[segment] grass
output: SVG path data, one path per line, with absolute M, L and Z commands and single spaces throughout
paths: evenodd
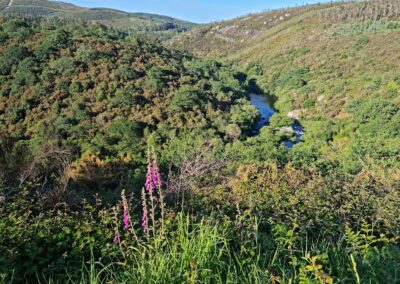
M 275 233 L 275 237 L 261 240 L 249 238 L 239 245 L 226 225 L 218 224 L 214 219 L 203 219 L 195 224 L 188 215 L 180 214 L 175 225 L 171 225 L 165 234 L 159 231 L 151 235 L 149 239 L 143 239 L 138 244 L 129 239 L 120 243 L 126 260 L 107 264 L 93 259 L 83 265 L 79 282 L 83 284 L 116 283 L 250 283 L 398 283 L 400 266 L 396 254 L 399 248 L 386 246 L 380 248 L 367 246 L 362 249 L 349 250 L 353 245 L 347 242 L 350 236 L 345 235 L 336 242 L 327 241 L 323 238 L 313 239 L 297 239 L 295 229 L 287 231 L 285 235 L 278 237 L 279 233 Z M 60 283 L 58 280 L 50 280 L 41 283 Z M 246 244 L 252 243 L 252 249 L 245 249 Z M 78 283 L 73 279 L 69 279 L 65 283 Z M 385 261 L 380 264 L 378 262 L 385 254 Z M 267 246 L 273 244 L 272 248 Z

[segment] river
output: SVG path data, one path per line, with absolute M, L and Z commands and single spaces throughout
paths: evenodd
M 257 122 L 256 129 L 255 128 L 257 134 L 261 129 L 263 127 L 268 124 L 271 117 L 276 112 L 271 105 L 266 96 L 257 94 L 250 94 L 250 100 L 251 104 L 255 106 L 259 111 L 261 115 L 261 119 Z M 294 142 L 288 139 L 284 141 L 284 145 L 288 148 L 292 148 L 296 144 L 301 143 L 301 138 L 305 132 L 303 128 L 299 122 L 295 121 L 291 126 L 294 134 L 295 140 Z

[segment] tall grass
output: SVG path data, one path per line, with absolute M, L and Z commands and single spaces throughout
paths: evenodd
M 254 249 L 254 253 L 247 253 L 234 238 L 227 225 L 217 223 L 214 219 L 203 219 L 197 222 L 192 221 L 190 217 L 180 214 L 175 223 L 167 228 L 167 233 L 159 232 L 142 241 L 138 244 L 134 242 L 124 247 L 127 258 L 126 262 L 105 265 L 92 259 L 82 270 L 82 276 L 79 282 L 92 284 L 105 283 L 240 283 L 375 283 L 398 283 L 400 267 L 399 260 L 399 248 L 394 246 L 372 247 L 365 243 L 361 244 L 362 234 L 348 232 L 337 242 L 327 241 L 322 238 L 315 240 L 301 239 L 297 246 L 293 241 L 293 235 L 288 234 L 283 238 L 273 238 L 254 241 L 258 243 Z M 357 237 L 353 244 L 347 243 L 351 237 Z M 266 244 L 275 245 L 267 248 Z
M 257 260 L 245 259 L 240 254 L 233 252 L 230 243 L 232 241 L 229 237 L 227 228 L 205 218 L 197 223 L 190 222 L 190 217 L 180 214 L 177 222 L 168 233 L 164 234 L 160 231 L 147 240 L 143 240 L 139 244 L 134 243 L 123 248 L 127 257 L 126 263 L 114 263 L 108 266 L 92 260 L 82 271 L 81 283 L 135 283 L 266 283 L 262 279 L 264 273 L 257 264 Z

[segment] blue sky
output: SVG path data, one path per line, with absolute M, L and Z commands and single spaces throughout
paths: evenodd
M 145 12 L 166 15 L 199 23 L 205 23 L 217 20 L 227 19 L 253 12 L 258 12 L 267 9 L 272 9 L 289 6 L 300 5 L 307 3 L 329 2 L 325 0 L 318 1 L 312 0 L 64 0 L 64 2 L 69 2 L 80 6 L 89 7 L 107 7 L 132 12 Z

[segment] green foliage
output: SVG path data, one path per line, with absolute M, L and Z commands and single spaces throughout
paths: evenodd
M 51 55 L 55 54 L 58 50 L 65 47 L 69 45 L 70 36 L 69 33 L 62 29 L 60 29 L 49 33 L 46 37 L 46 39 L 37 47 L 36 48 L 34 52 L 36 57 L 40 60 L 44 61 L 48 59 Z
M 164 72 L 162 68 L 156 66 L 152 66 L 146 73 L 145 82 L 146 87 L 149 89 L 152 94 L 156 94 L 163 91 L 163 90 L 165 86 L 165 81 L 163 77 L 164 76 Z
M 369 38 L 365 36 L 364 36 L 360 38 L 356 41 L 356 42 L 354 46 L 354 48 L 358 51 L 362 49 L 363 47 L 369 43 Z
M 230 47 L 222 39 L 210 40 L 208 31 L 192 34 L 206 37 L 209 51 L 222 42 L 229 52 L 240 42 L 240 54 L 232 53 L 233 63 L 240 65 L 246 61 L 248 74 L 236 71 L 233 67 L 213 60 L 197 59 L 178 51 L 172 51 L 152 41 L 133 34 L 135 29 L 169 33 L 179 29 L 177 23 L 164 19 L 156 27 L 146 24 L 147 16 L 130 31 L 121 32 L 98 25 L 58 20 L 0 20 L 1 64 L 0 129 L 0 281 L 147 283 L 375 283 L 397 283 L 399 267 L 399 196 L 400 117 L 398 97 L 400 83 L 390 39 L 397 40 L 396 27 L 361 19 L 352 30 L 377 32 L 355 37 L 336 36 L 333 43 L 332 32 L 341 26 L 337 19 L 324 24 L 314 19 L 326 19 L 332 9 L 314 7 L 294 9 L 281 21 L 279 11 L 265 14 L 272 19 L 259 30 L 260 19 L 243 19 L 252 41 L 242 41 L 243 33 L 234 34 L 235 25 L 228 29 L 211 25 L 213 33 L 235 38 Z M 278 111 L 257 135 L 252 132 L 259 113 L 248 101 L 248 90 L 261 92 L 260 86 L 270 97 Z M 154 196 L 146 191 L 140 201 L 140 192 L 145 181 L 146 149 L 154 147 L 165 183 Z M 292 149 L 284 148 L 283 141 L 298 138 L 286 128 L 294 123 L 288 112 L 295 113 L 306 132 Z M 107 24 L 119 12 L 106 10 L 83 10 L 80 18 L 89 18 Z M 141 226 L 144 208 L 151 212 L 151 228 L 146 232 Z M 124 214 L 116 198 L 123 189 L 129 190 L 129 198 L 123 201 Z M 129 231 L 122 226 L 123 215 L 131 218 Z M 153 210 L 165 206 L 166 214 Z M 118 244 L 112 242 L 116 231 L 119 238 Z M 381 56 L 375 59 L 378 42 Z M 64 4 L 53 3 L 55 9 Z M 276 26 L 272 33 L 267 28 Z
M 349 110 L 353 115 L 354 119 L 353 122 L 356 127 L 353 127 L 352 137 L 354 137 L 349 150 L 349 159 L 352 170 L 357 170 L 360 166 L 358 162 L 366 156 L 378 161 L 384 161 L 385 165 L 393 166 L 398 163 L 398 157 L 400 153 L 399 142 L 399 135 L 400 131 L 399 126 L 400 113 L 397 105 L 389 101 L 380 99 L 376 99 L 367 102 L 359 101 L 355 101 L 349 106 Z
M 72 75 L 74 72 L 76 67 L 75 66 L 74 60 L 70 57 L 62 57 L 58 59 L 51 62 L 50 61 L 50 65 L 51 69 L 59 73 L 60 75 L 65 76 Z
M 98 135 L 94 138 L 93 143 L 93 147 L 98 149 L 98 151 L 104 154 L 107 152 L 106 156 L 114 156 L 126 154 L 131 153 L 137 153 L 141 150 L 138 146 L 140 145 L 140 139 L 142 135 L 142 131 L 140 127 L 136 122 L 129 120 L 122 119 L 114 122 L 110 125 L 105 128 L 104 133 Z
M 33 58 L 29 57 L 27 58 L 26 58 L 20 62 L 17 68 L 14 76 L 14 80 L 12 84 L 12 89 L 14 93 L 18 92 L 18 88 L 25 86 L 31 86 L 35 84 L 37 79 L 36 76 L 37 68 L 38 70 L 37 64 Z
M 42 0 L 28 1 L 18 0 L 18 3 L 14 3 L 10 8 L 4 9 L 8 2 L 1 6 L 1 14 L 6 17 L 17 17 L 15 18 L 26 17 L 32 19 L 42 18 L 52 20 L 56 17 L 83 25 L 87 25 L 87 23 L 93 23 L 100 24 L 104 27 L 112 28 L 127 37 L 134 35 L 143 35 L 161 40 L 170 38 L 178 34 L 189 30 L 196 26 L 196 24 L 166 16 L 143 13 L 130 13 L 111 9 L 101 8 L 91 9 L 77 6 L 61 2 L 54 2 Z M 26 23 L 18 19 L 10 21 L 6 26 L 7 32 L 14 31 L 20 32 L 29 27 Z
M 2 59 L 8 67 L 7 76 L 2 76 L 0 120 L 4 122 L 4 137 L 13 137 L 28 144 L 36 143 L 37 139 L 57 139 L 61 148 L 71 150 L 71 161 L 76 169 L 76 176 L 80 177 L 88 169 L 86 164 L 87 155 L 92 154 L 102 162 L 107 163 L 101 169 L 110 173 L 106 185 L 100 177 L 99 188 L 120 184 L 121 173 L 113 176 L 117 168 L 108 164 L 119 163 L 124 159 L 124 165 L 133 167 L 133 173 L 144 161 L 145 144 L 164 145 L 189 129 L 209 130 L 213 137 L 228 140 L 234 137 L 240 139 L 249 134 L 257 112 L 254 108 L 249 106 L 245 96 L 246 84 L 245 77 L 231 68 L 216 62 L 193 59 L 182 53 L 170 51 L 156 43 L 139 38 L 133 43 L 102 27 L 74 24 L 66 22 L 62 29 L 57 28 L 57 21 L 33 21 L 29 23 L 31 33 L 28 38 L 18 39 L 19 44 L 9 43 L 4 46 L 5 53 Z M 75 184 L 75 189 L 88 188 L 84 182 Z M 94 178 L 87 183 L 94 187 L 96 182 Z M 2 20 L 7 27 L 9 20 Z M 215 91 L 211 86 L 219 86 Z M 228 124 L 235 126 L 227 129 Z
M 177 90 L 171 102 L 170 107 L 170 111 L 175 112 L 180 112 L 190 110 L 199 105 L 200 99 L 200 94 L 199 90 L 192 87 L 188 85 L 186 85 Z
M 0 213 L 2 217 L 0 223 L 1 235 L 0 273 L 17 282 L 23 282 L 28 279 L 32 281 L 42 281 L 50 278 L 63 278 L 68 267 L 80 267 L 84 258 L 89 258 L 91 253 L 95 251 L 95 257 L 108 256 L 112 257 L 112 252 L 108 247 L 101 248 L 101 243 L 106 243 L 111 234 L 107 229 L 107 224 L 112 220 L 110 216 L 102 216 L 89 206 L 85 206 L 83 214 L 72 213 L 63 208 L 43 213 L 38 213 L 44 209 L 38 204 L 34 204 L 34 199 L 25 188 L 18 195 L 19 201 L 15 201 L 12 205 L 2 209 Z M 70 270 L 71 276 L 79 277 L 79 272 Z
M 287 70 L 284 74 L 280 74 L 278 78 L 279 78 L 277 82 L 276 81 L 276 86 L 283 86 L 287 88 L 297 87 L 301 87 L 307 84 L 306 77 L 306 76 L 309 72 L 309 69 L 305 67 L 301 68 L 300 68 L 287 72 Z
M 273 131 L 266 127 L 261 130 L 260 134 L 255 137 L 251 137 L 244 141 L 237 141 L 227 146 L 227 156 L 232 159 L 237 160 L 243 163 L 260 163 L 266 161 L 274 161 L 276 162 L 285 160 L 285 154 L 286 150 L 283 148 L 277 148 L 276 146 L 279 141 L 279 137 L 275 136 Z
M 1 75 L 7 75 L 11 72 L 13 65 L 17 64 L 20 61 L 29 56 L 29 52 L 28 49 L 20 45 L 14 45 L 9 47 L 4 51 L 4 53 L 0 59 L 0 69 Z
M 343 24 L 339 26 L 335 29 L 334 36 L 344 36 L 364 33 L 371 32 L 378 32 L 386 30 L 392 30 L 399 29 L 400 27 L 400 22 L 398 21 L 378 20 L 380 21 L 378 21 L 369 20 L 362 23 L 353 23 Z
M 91 46 L 86 44 L 82 44 L 78 49 L 76 52 L 76 56 L 78 59 L 79 60 L 86 64 L 88 64 L 97 58 L 98 55 L 96 50 L 91 47 Z
M 357 229 L 346 225 L 333 241 L 327 227 L 326 235 L 304 236 L 302 232 L 305 228 L 296 223 L 277 223 L 258 219 L 251 210 L 246 210 L 239 204 L 233 216 L 212 214 L 205 217 L 180 213 L 171 213 L 165 220 L 165 228 L 161 229 L 161 220 L 156 220 L 157 229 L 145 234 L 138 224 L 139 215 L 135 211 L 139 206 L 129 202 L 131 227 L 128 231 L 122 225 L 122 211 L 116 207 L 116 219 L 112 210 L 83 204 L 82 210 L 73 211 L 65 205 L 54 209 L 44 209 L 38 199 L 24 189 L 13 195 L 1 209 L 0 234 L 0 272 L 4 280 L 22 282 L 28 279 L 39 282 L 48 281 L 91 283 L 95 281 L 121 283 L 133 282 L 148 283 L 156 282 L 165 283 L 250 283 L 267 282 L 273 279 L 286 282 L 311 283 L 331 283 L 335 281 L 368 282 L 378 282 L 383 279 L 395 283 L 398 279 L 397 272 L 399 268 L 399 249 L 396 238 L 383 234 L 377 234 L 370 224 L 365 222 Z M 113 242 L 115 229 L 118 234 L 118 243 Z
M 237 105 L 239 106 L 234 106 L 231 111 L 231 116 L 232 122 L 236 123 L 239 127 L 239 130 L 243 129 L 246 131 L 250 131 L 254 125 L 255 121 L 259 114 L 258 110 L 253 106 L 249 105 L 245 105 L 241 106 Z

